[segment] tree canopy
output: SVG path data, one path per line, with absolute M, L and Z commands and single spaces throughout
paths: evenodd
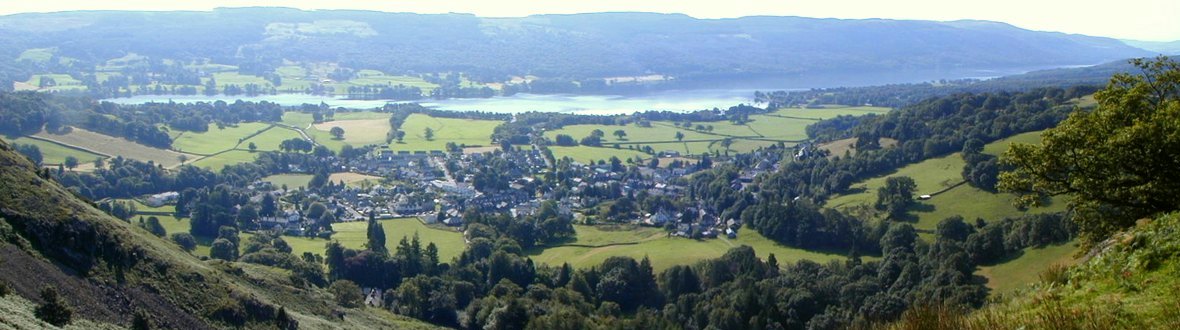
M 1139 74 L 1122 73 L 1114 76 L 1106 88 L 1094 94 L 1099 106 L 1094 111 L 1076 111 L 1057 127 L 1045 131 L 1041 145 L 1015 144 L 1002 157 L 1001 162 L 1016 168 L 1000 175 L 999 189 L 1020 194 L 1017 203 L 1021 206 L 1039 205 L 1046 196 L 1069 195 L 1071 205 L 1077 212 L 1076 220 L 1082 236 L 1091 242 L 1103 239 L 1116 230 L 1130 226 L 1135 220 L 1180 207 L 1180 146 L 1180 62 L 1161 57 L 1154 60 L 1131 60 L 1140 70 Z

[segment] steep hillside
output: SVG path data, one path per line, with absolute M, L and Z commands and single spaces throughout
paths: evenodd
M 29 323 L 27 306 L 42 302 L 38 292 L 45 287 L 54 287 L 74 312 L 74 320 L 85 327 L 126 327 L 137 313 L 147 316 L 157 326 L 167 328 L 198 329 L 239 327 L 272 328 L 283 318 L 280 308 L 305 328 L 416 327 L 422 326 L 378 309 L 347 309 L 336 306 L 327 291 L 293 285 L 283 271 L 260 266 L 198 260 L 174 245 L 130 224 L 104 214 L 56 183 L 43 178 L 27 160 L 15 153 L 7 143 L 0 142 L 0 203 L 0 282 L 18 296 L 0 298 L 0 327 L 41 327 L 45 324 Z
M 336 10 L 303 11 L 285 8 L 237 8 L 198 12 L 73 12 L 0 16 L 0 40 L 7 41 L 0 57 L 13 60 L 29 49 L 56 49 L 57 56 L 100 66 L 131 53 L 159 59 L 189 60 L 203 58 L 260 72 L 272 70 L 286 60 L 309 62 L 335 62 L 354 69 L 375 69 L 396 73 L 463 71 L 485 77 L 532 74 L 543 77 L 602 77 L 659 74 L 681 77 L 697 76 L 768 75 L 827 72 L 863 74 L 867 72 L 994 70 L 1048 66 L 1093 64 L 1116 59 L 1151 55 L 1114 39 L 1023 30 L 1007 24 L 982 21 L 845 20 L 792 17 L 747 17 L 732 19 L 698 19 L 679 14 L 613 13 L 532 16 L 521 18 L 484 18 L 463 14 L 430 15 Z M 57 63 L 43 64 L 52 69 Z
M 959 315 L 957 311 L 934 309 L 917 309 L 903 315 L 902 320 L 891 327 L 898 329 L 1112 329 L 1174 329 L 1180 326 L 1180 223 L 1180 213 L 1173 213 L 1150 220 L 1145 218 L 1133 229 L 1117 234 L 1098 245 L 1087 254 L 1088 260 L 1067 269 L 1057 268 L 1042 273 L 1040 284 L 1032 289 L 998 299 L 998 303 L 967 315 Z

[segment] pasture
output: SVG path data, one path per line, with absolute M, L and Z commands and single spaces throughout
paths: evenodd
M 11 139 L 5 138 L 8 142 L 18 144 L 27 144 L 37 146 L 42 155 L 42 163 L 47 165 L 64 163 L 66 157 L 71 156 L 75 157 L 81 163 L 90 163 L 97 159 L 106 158 L 102 156 L 94 153 L 72 148 L 56 143 L 36 139 L 27 137 L 18 137 Z
M 235 72 L 217 72 L 212 74 L 212 78 L 219 89 L 223 89 L 229 85 L 236 85 L 243 88 L 249 84 L 254 84 L 264 88 L 268 88 L 273 87 L 270 81 L 258 76 L 246 75 Z M 206 84 L 209 78 L 202 78 L 202 84 Z
M 446 142 L 452 142 L 459 145 L 474 146 L 488 146 L 492 144 L 490 139 L 495 127 L 503 123 L 501 121 L 441 118 L 436 118 L 421 114 L 411 114 L 400 128 L 405 134 L 402 144 L 395 141 L 389 145 L 391 149 L 397 151 L 401 150 L 414 151 L 445 150 Z M 425 139 L 425 128 L 431 128 L 434 135 L 432 139 Z
M 639 227 L 617 230 L 606 230 L 601 227 L 576 225 L 577 239 L 562 246 L 539 248 L 528 251 L 529 256 L 536 262 L 559 266 L 563 263 L 569 263 L 576 268 L 585 268 L 597 266 L 611 256 L 627 256 L 637 259 L 649 257 L 657 273 L 674 265 L 690 265 L 700 261 L 719 257 L 732 248 L 744 245 L 752 246 L 759 258 L 766 259 L 772 252 L 781 265 L 806 259 L 821 263 L 844 258 L 841 254 L 810 251 L 782 246 L 749 229 L 741 230 L 737 239 L 717 238 L 719 239 L 694 240 L 686 238 L 668 237 L 661 228 Z
M 169 168 L 180 164 L 178 157 L 183 154 L 175 151 L 149 147 L 125 139 L 101 134 L 74 127 L 67 134 L 53 134 L 42 131 L 34 135 L 64 145 L 78 147 L 95 153 L 116 156 L 143 161 L 151 161 Z M 191 160 L 198 157 L 194 155 L 185 155 Z
M 227 126 L 220 128 L 212 124 L 207 132 L 192 132 L 186 131 L 180 134 L 173 140 L 172 149 L 193 154 L 208 155 L 235 148 L 245 139 L 261 131 L 270 129 L 271 125 L 264 123 L 241 123 L 234 126 Z
M 57 92 L 86 90 L 86 86 L 81 81 L 74 78 L 67 74 L 35 74 L 28 80 L 24 82 L 25 85 L 40 91 Z

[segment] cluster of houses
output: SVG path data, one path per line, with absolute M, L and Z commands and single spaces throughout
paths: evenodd
M 276 229 L 291 235 L 302 235 L 318 220 L 307 218 L 296 204 L 305 205 L 308 200 L 323 203 L 336 217 L 336 221 L 364 221 L 371 215 L 377 218 L 418 217 L 428 223 L 462 226 L 463 214 L 470 210 L 504 212 L 517 216 L 533 215 L 543 201 L 556 201 L 560 212 L 567 214 L 596 207 L 600 203 L 615 197 L 600 195 L 603 190 L 615 191 L 617 196 L 632 196 L 640 194 L 683 200 L 689 189 L 679 179 L 698 169 L 694 166 L 670 167 L 641 166 L 632 167 L 604 164 L 561 163 L 563 179 L 539 182 L 541 178 L 555 175 L 555 163 L 536 146 L 505 151 L 467 154 L 457 152 L 429 151 L 393 151 L 384 146 L 365 156 L 346 161 L 335 159 L 333 164 L 342 170 L 387 178 L 382 183 L 346 186 L 324 197 L 301 190 L 284 190 L 261 180 L 247 187 L 256 202 L 268 195 L 280 202 L 277 213 L 259 219 L 260 227 Z M 629 218 L 612 220 L 668 228 L 671 235 L 698 238 L 716 237 L 720 235 L 735 237 L 741 225 L 737 219 L 720 219 L 717 212 L 699 202 L 695 206 L 678 209 L 643 210 L 628 214 Z M 743 189 L 762 173 L 776 170 L 783 156 L 781 151 L 769 150 L 751 153 L 739 177 L 731 183 L 735 189 Z M 493 160 L 510 162 L 513 166 L 501 174 L 510 181 L 506 189 L 476 190 L 469 169 Z M 170 192 L 146 197 L 148 206 L 157 206 L 176 202 L 178 194 Z M 679 152 L 665 150 L 657 156 L 681 160 Z M 802 147 L 798 152 L 786 156 L 805 156 L 809 151 Z

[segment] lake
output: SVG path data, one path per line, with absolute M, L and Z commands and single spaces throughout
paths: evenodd
M 753 104 L 754 89 L 699 89 L 663 91 L 639 95 L 575 95 L 561 94 L 555 95 L 521 94 L 504 97 L 470 99 L 422 100 L 417 102 L 425 106 L 442 110 L 465 111 L 481 111 L 503 113 L 516 113 L 533 111 L 604 115 L 633 113 L 638 111 L 657 110 L 684 112 L 704 109 L 725 108 L 742 103 Z M 242 96 L 166 95 L 142 95 L 125 98 L 104 99 L 110 102 L 122 104 L 140 104 L 152 102 L 175 102 L 179 103 L 224 101 L 231 102 L 238 100 L 258 102 L 263 101 L 273 102 L 285 106 L 296 106 L 307 103 L 316 104 L 323 102 L 332 107 L 341 107 L 355 109 L 370 109 L 383 106 L 388 103 L 406 103 L 406 101 L 366 100 L 354 100 L 305 94 L 280 94 L 249 97 Z

